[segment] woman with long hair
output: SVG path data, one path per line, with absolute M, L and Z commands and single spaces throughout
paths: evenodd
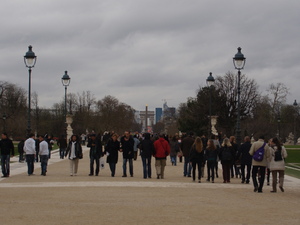
M 284 182 L 284 177 L 285 163 L 284 158 L 288 157 L 287 156 L 287 152 L 285 148 L 281 144 L 278 138 L 276 137 L 272 139 L 270 151 L 271 158 L 270 156 L 270 170 L 272 174 L 272 186 L 273 190 L 271 192 L 275 193 L 277 190 L 277 173 L 279 176 L 279 187 L 282 192 L 284 192 L 283 184 Z
M 207 161 L 207 181 L 210 181 L 210 178 L 212 178 L 212 183 L 214 183 L 214 179 L 215 175 L 214 171 L 216 166 L 215 165 L 217 162 L 217 152 L 215 144 L 214 146 L 214 141 L 211 139 L 209 139 L 207 143 L 207 147 L 205 151 L 205 158 Z
M 200 137 L 197 137 L 194 142 L 191 148 L 190 154 L 189 159 L 190 157 L 190 162 L 192 165 L 192 173 L 193 181 L 195 181 L 195 175 L 196 167 L 198 167 L 198 183 L 201 183 L 201 167 L 203 163 L 204 159 L 203 143 Z
M 234 155 L 235 155 L 234 149 L 231 144 L 229 139 L 227 138 L 225 138 L 221 146 L 220 153 L 219 158 L 220 156 L 222 166 L 223 174 L 223 183 L 230 183 L 230 169 L 232 165 L 234 159 Z

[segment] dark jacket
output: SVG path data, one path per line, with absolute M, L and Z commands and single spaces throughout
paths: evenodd
M 82 159 L 83 156 L 82 149 L 79 139 L 77 142 L 76 140 L 75 149 L 75 154 L 76 158 Z M 65 155 L 66 157 L 67 155 L 69 159 L 71 153 L 72 141 L 70 141 L 67 148 Z
M 61 148 L 59 149 L 63 149 L 67 148 L 67 142 L 66 138 L 61 138 L 57 141 L 57 145 Z
M 1 155 L 14 155 L 14 146 L 12 142 L 9 138 L 5 138 L 7 139 L 2 139 L 0 142 Z
M 190 161 L 190 162 L 195 163 L 201 163 L 201 165 L 204 161 L 204 151 L 198 152 L 195 147 L 196 146 L 192 146 L 189 157 Z
M 205 153 L 205 159 L 208 161 L 215 161 L 216 163 L 217 159 L 218 153 L 217 149 L 214 149 L 206 148 Z
M 117 163 L 118 161 L 118 153 L 120 149 L 120 142 L 116 140 L 117 141 L 113 141 L 111 138 L 107 143 L 105 149 L 105 153 L 109 153 L 108 154 L 106 162 L 109 163 Z
M 102 144 L 100 140 L 98 139 L 97 138 L 93 140 L 91 137 L 88 141 L 87 147 L 91 148 L 90 149 L 90 153 L 89 156 L 94 158 L 98 158 L 98 159 L 103 155 L 102 148 Z
M 141 141 L 140 145 L 139 146 L 139 147 L 141 151 L 141 157 L 144 158 L 151 158 L 154 153 L 154 147 L 153 143 L 150 139 L 150 134 L 146 133 L 148 134 L 145 134 L 145 139 Z
M 130 159 L 134 158 L 134 141 L 132 137 L 130 136 L 128 140 L 125 140 L 125 139 L 124 135 L 121 139 L 121 147 L 123 154 L 123 158 L 126 159 Z
M 220 150 L 219 156 L 222 164 L 224 163 L 228 164 L 226 163 L 230 163 L 232 164 L 235 158 L 235 151 L 233 147 L 231 146 L 227 147 L 229 146 L 222 146 Z
M 24 142 L 26 141 L 22 140 L 21 140 L 18 145 L 18 152 L 21 153 L 19 154 L 24 153 Z
M 181 149 L 183 153 L 184 158 L 185 157 L 189 157 L 191 148 L 194 142 L 195 141 L 193 137 L 189 136 L 188 136 L 184 138 L 183 139 L 181 143 Z
M 241 164 L 246 165 L 251 165 L 252 163 L 252 157 L 249 153 L 251 147 L 251 143 L 250 142 L 246 142 L 242 144 L 239 149 L 237 157 L 239 160 L 240 158 Z

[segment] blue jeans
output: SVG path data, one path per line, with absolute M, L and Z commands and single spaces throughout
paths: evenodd
M 26 160 L 28 168 L 28 175 L 32 175 L 34 171 L 34 161 L 35 159 L 33 154 L 27 154 L 26 156 Z
M 133 159 L 123 159 L 123 175 L 127 175 L 126 170 L 127 172 L 127 160 L 129 163 L 129 171 L 131 176 L 133 176 Z
M 100 159 L 99 161 L 99 156 L 91 155 L 90 158 L 90 174 L 92 174 L 93 176 L 94 172 L 94 161 L 96 164 L 95 174 L 97 175 L 99 174 L 100 162 L 99 164 Z
M 114 177 L 115 175 L 116 163 L 109 163 L 109 165 L 111 172 L 111 176 Z
M 47 170 L 48 156 L 49 155 L 42 155 L 40 156 L 41 166 L 41 173 L 42 175 L 46 175 Z
M 146 158 L 142 157 L 143 169 L 143 177 L 144 179 L 148 178 L 146 177 L 151 178 L 151 172 L 152 174 L 151 167 L 151 156 L 150 158 Z
M 192 168 L 191 164 L 189 163 L 190 161 L 189 157 L 184 156 L 184 176 L 191 176 L 191 172 Z
M 65 154 L 66 148 L 60 148 L 59 153 L 60 151 L 60 158 L 63 159 Z
M 1 155 L 1 164 L 3 176 L 9 176 L 10 172 L 10 155 Z
M 176 166 L 177 164 L 177 156 L 171 156 L 171 163 Z
M 215 165 L 217 162 L 213 160 L 208 160 L 207 163 L 207 180 L 210 180 L 210 176 L 212 179 L 212 181 L 214 181 L 214 177 L 215 173 L 214 174 L 215 166 Z

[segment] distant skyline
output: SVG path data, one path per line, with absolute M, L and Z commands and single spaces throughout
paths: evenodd
M 60 80 L 66 69 L 71 79 L 68 93 L 81 93 L 88 90 L 99 100 L 110 95 L 138 110 L 144 110 L 146 103 L 151 110 L 162 106 L 165 98 L 169 107 L 177 107 L 181 103 L 186 102 L 188 97 L 195 97 L 197 89 L 206 85 L 205 81 L 211 71 L 213 76 L 224 75 L 229 71 L 236 73 L 232 60 L 239 46 L 247 59 L 243 73 L 258 83 L 260 92 L 264 94 L 271 83 L 283 82 L 289 89 L 290 94 L 287 98 L 287 104 L 292 104 L 295 98 L 300 103 L 300 92 L 299 88 L 300 78 L 299 49 L 300 31 L 299 27 L 300 15 L 300 1 L 295 0 L 279 1 L 260 0 L 244 1 L 230 0 L 226 1 L 192 0 L 126 0 L 122 1 L 94 0 L 85 1 L 49 0 L 38 1 L 34 0 L 5 0 L 1 2 L 0 14 L 1 20 L 0 53 L 0 80 L 14 83 L 28 91 L 28 71 L 23 62 L 23 57 L 31 44 L 38 58 L 36 65 L 32 72 L 32 92 L 37 92 L 39 99 L 39 106 L 48 108 L 64 99 L 64 89 Z

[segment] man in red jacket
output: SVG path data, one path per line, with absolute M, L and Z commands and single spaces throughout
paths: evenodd
M 155 154 L 154 153 L 155 160 L 156 158 L 155 164 L 157 175 L 157 179 L 163 179 L 164 177 L 164 171 L 166 164 L 166 158 L 170 153 L 170 147 L 168 141 L 164 138 L 164 134 L 160 134 L 159 137 L 159 139 L 154 142 Z

